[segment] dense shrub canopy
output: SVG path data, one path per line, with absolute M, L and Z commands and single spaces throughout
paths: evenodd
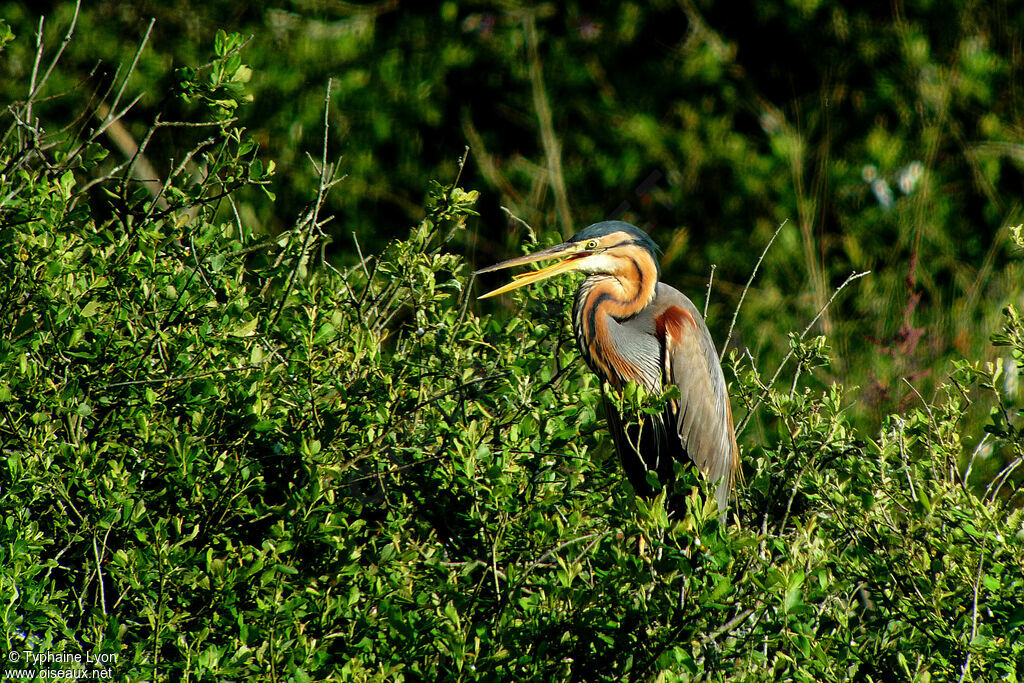
M 689 4 L 616 5 L 588 14 L 576 8 L 442 5 L 427 12 L 391 6 L 237 10 L 212 2 L 189 15 L 164 9 L 155 28 L 135 24 L 156 7 L 108 3 L 54 8 L 38 48 L 26 7 L 14 7 L 0 30 L 10 104 L 0 134 L 0 368 L 0 639 L 6 652 L 116 654 L 109 671 L 126 680 L 1022 680 L 1024 672 L 1024 518 L 1020 495 L 1024 323 L 1019 315 L 1021 234 L 1013 231 L 1020 123 L 1015 17 L 998 3 L 954 27 L 947 8 L 927 3 L 894 17 L 827 2 L 752 10 L 779 50 L 767 53 L 730 12 Z M 510 242 L 551 242 L 572 223 L 616 212 L 646 226 L 665 247 L 665 273 L 702 292 L 704 266 L 719 262 L 709 316 L 721 343 L 732 306 L 777 225 L 788 217 L 747 295 L 725 360 L 747 478 L 735 501 L 738 524 L 721 525 L 704 482 L 680 465 L 685 512 L 670 520 L 662 500 L 638 500 L 623 480 L 601 420 L 602 387 L 577 358 L 566 308 L 575 282 L 551 281 L 486 312 L 476 302 L 466 255 L 497 253 Z M 260 26 L 255 39 L 213 30 L 217 25 Z M 845 276 L 871 270 L 844 290 L 814 319 Z M 664 397 L 628 395 L 639 411 Z M 100 56 L 123 68 L 86 68 Z
M 324 228 L 334 239 L 326 251 L 336 266 L 358 262 L 351 235 L 357 232 L 366 253 L 377 253 L 422 217 L 428 179 L 453 179 L 465 144 L 472 148 L 461 182 L 482 191 L 478 220 L 456 239 L 457 250 L 487 264 L 516 248 L 526 234 L 498 208 L 503 205 L 547 235 L 617 216 L 645 228 L 665 250 L 662 266 L 668 280 L 687 292 L 701 293 L 712 265 L 717 265 L 710 320 L 720 339 L 757 254 L 780 222 L 789 220 L 747 301 L 736 339 L 759 359 L 775 362 L 788 351 L 785 334 L 763 334 L 763 329 L 799 330 L 852 271 L 873 273 L 821 318 L 836 351 L 817 388 L 833 380 L 864 389 L 852 418 L 875 430 L 888 413 L 916 400 L 904 377 L 929 398 L 942 383 L 950 360 L 963 356 L 995 360 L 987 343 L 1004 301 L 1020 302 L 1023 273 L 1005 227 L 1021 223 L 1024 61 L 1020 55 L 1024 5 L 1005 0 L 983 3 L 913 0 L 898 5 L 828 0 L 768 3 L 659 0 L 647 3 L 379 3 L 291 2 L 282 7 L 233 2 L 177 3 L 99 0 L 84 7 L 47 92 L 67 94 L 58 102 L 41 98 L 34 110 L 65 124 L 120 84 L 116 65 L 130 62 L 152 19 L 155 23 L 126 91 L 144 96 L 121 121 L 133 138 L 142 142 L 154 117 L 189 118 L 188 107 L 175 97 L 180 68 L 201 64 L 220 27 L 252 37 L 244 59 L 252 69 L 251 102 L 233 112 L 281 172 L 274 179 L 275 204 L 243 189 L 234 198 L 246 226 L 272 235 L 286 228 L 310 199 L 306 152 L 320 149 L 323 87 L 333 77 L 331 158 L 344 154 L 345 188 L 327 197 L 327 209 L 345 217 Z M 39 3 L 9 3 L 5 17 L 20 38 L 9 45 L 0 95 L 21 102 L 33 69 Z M 147 141 L 154 169 L 164 176 L 182 159 L 186 131 L 164 129 Z M 72 2 L 55 3 L 43 27 L 48 46 L 55 49 L 76 12 Z M 115 143 L 104 136 L 108 168 L 124 160 Z

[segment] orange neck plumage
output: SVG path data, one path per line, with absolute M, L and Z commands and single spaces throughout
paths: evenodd
M 644 378 L 617 351 L 609 333 L 609 325 L 629 318 L 640 312 L 654 299 L 657 282 L 657 269 L 649 254 L 641 247 L 634 247 L 614 259 L 617 267 L 613 273 L 590 275 L 576 293 L 574 309 L 574 324 L 581 353 L 592 369 L 617 387 L 629 381 L 643 382 Z

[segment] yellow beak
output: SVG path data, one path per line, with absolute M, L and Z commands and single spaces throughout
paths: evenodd
M 546 267 L 513 276 L 513 281 L 505 285 L 480 296 L 480 300 L 495 296 L 565 273 L 579 269 L 580 261 L 591 254 L 582 250 L 582 244 L 571 242 L 567 242 L 530 254 L 510 259 L 488 267 L 477 270 L 474 274 L 478 274 L 532 263 L 543 260 L 563 258 L 565 259 Z

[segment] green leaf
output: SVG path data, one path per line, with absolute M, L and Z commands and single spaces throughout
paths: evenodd
M 101 310 L 101 303 L 96 300 L 90 300 L 81 310 L 80 315 L 85 318 L 93 317 L 95 314 Z
M 230 336 L 241 337 L 246 337 L 253 336 L 258 325 L 258 317 L 254 317 L 247 321 L 240 323 L 227 332 Z
M 790 575 L 783 602 L 783 612 L 788 614 L 794 611 L 796 607 L 802 604 L 803 591 L 802 587 L 804 576 L 803 572 L 798 571 Z

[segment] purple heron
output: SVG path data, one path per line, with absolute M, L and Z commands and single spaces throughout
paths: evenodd
M 638 494 L 647 498 L 654 494 L 646 474 L 653 470 L 663 487 L 672 484 L 674 460 L 692 461 L 705 477 L 716 484 L 716 499 L 723 518 L 739 463 L 732 413 L 723 374 L 713 342 L 702 316 L 688 297 L 660 281 L 660 269 L 656 254 L 657 246 L 646 233 L 623 221 L 604 221 L 584 228 L 564 243 L 480 269 L 477 274 L 553 259 L 556 263 L 515 276 L 512 282 L 479 297 L 492 297 L 563 273 L 582 272 L 587 276 L 575 294 L 572 321 L 578 348 L 589 368 L 618 391 L 631 380 L 658 394 L 667 386 L 676 385 L 680 397 L 670 399 L 663 414 L 650 416 L 638 423 L 622 419 L 614 405 L 606 401 L 609 428 L 626 475 Z

